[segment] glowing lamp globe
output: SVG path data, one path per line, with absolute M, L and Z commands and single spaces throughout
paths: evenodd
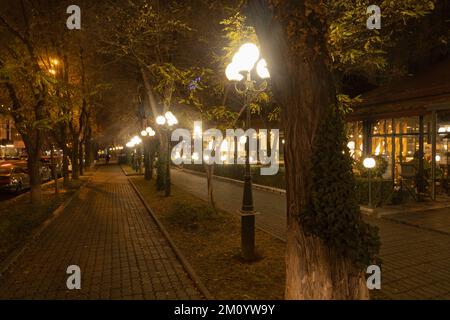
M 232 63 L 230 63 L 227 67 L 225 71 L 226 76 L 228 80 L 233 81 L 240 81 L 244 78 L 242 74 L 240 74 L 238 68 L 236 64 Z
M 159 115 L 156 119 L 156 123 L 159 125 L 164 125 L 166 123 L 166 119 L 165 117 L 160 115 L 160 117 Z
M 240 47 L 239 51 L 234 55 L 232 62 L 236 67 L 239 72 L 245 71 L 250 72 L 253 68 L 258 60 L 260 55 L 259 50 L 257 46 L 251 43 L 246 43 Z
M 141 131 L 141 136 L 143 136 L 144 137 L 148 135 L 147 131 L 146 130 L 142 130 L 144 131 Z
M 364 158 L 363 165 L 364 167 L 368 169 L 373 169 L 375 167 L 376 163 L 375 159 L 370 157 L 365 159 Z
M 171 111 L 167 111 L 165 114 L 165 117 L 169 126 L 176 125 L 178 122 L 177 118 L 174 115 Z
M 267 63 L 266 63 L 265 59 L 261 59 L 257 64 L 256 69 L 258 76 L 264 79 L 270 78 L 270 74 L 267 67 Z

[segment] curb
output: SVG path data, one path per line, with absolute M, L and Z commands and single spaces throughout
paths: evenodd
M 121 166 L 123 165 L 119 165 L 121 169 L 125 176 L 129 177 L 130 176 L 144 176 L 144 173 L 127 173 L 123 167 Z
M 393 223 L 399 224 L 415 228 L 426 231 L 440 233 L 438 234 L 449 236 L 450 234 L 450 232 L 443 231 L 441 230 L 437 230 L 432 228 L 426 227 L 420 225 L 416 225 L 405 221 L 398 220 L 394 218 L 386 217 L 380 217 L 383 219 L 389 221 Z
M 22 247 L 15 249 L 12 253 L 7 256 L 7 258 L 0 263 L 0 278 L 7 272 L 22 255 L 26 250 L 28 250 L 35 241 L 43 232 L 72 202 L 80 193 L 90 181 L 90 177 L 86 182 L 83 183 L 80 187 L 74 194 L 51 213 L 47 219 L 43 222 L 34 230 L 32 232 L 30 237 Z
M 29 190 L 16 196 L 3 202 L 3 203 L 5 206 L 15 201 L 23 198 L 30 195 L 31 190 Z M 52 180 L 41 184 L 41 188 L 44 187 L 46 187 L 54 184 L 55 182 L 53 179 Z M 60 178 L 58 178 L 58 182 L 63 179 L 62 177 Z
M 181 263 L 191 279 L 193 280 L 199 290 L 204 296 L 208 300 L 213 300 L 214 298 L 198 276 L 190 264 L 175 244 L 171 238 L 169 234 L 163 225 L 156 216 L 153 211 L 147 203 L 142 195 L 132 180 L 128 179 L 129 182 L 141 201 L 148 212 L 166 239 L 173 250 L 176 256 Z
M 278 188 L 261 185 L 252 183 L 252 187 L 259 190 L 264 191 L 270 192 L 278 194 L 285 195 L 286 194 L 286 190 Z M 244 185 L 244 182 L 239 180 L 234 179 L 216 175 L 213 175 L 214 179 L 220 180 L 222 181 L 229 182 L 241 185 Z M 188 173 L 202 176 L 206 176 L 206 174 L 202 172 L 192 170 L 183 168 L 179 168 L 176 170 L 179 170 L 184 171 Z
M 426 210 L 434 210 L 441 209 L 450 208 L 450 204 L 445 204 L 428 209 L 420 208 L 412 208 L 407 210 L 385 213 L 382 212 L 383 207 L 369 208 L 368 206 L 360 205 L 360 209 L 362 213 L 367 215 L 372 216 L 379 218 L 384 218 L 387 216 L 400 213 L 409 213 L 420 212 Z M 252 184 L 252 188 L 283 195 L 286 195 L 286 190 L 257 184 Z M 213 175 L 215 179 L 236 184 L 243 185 L 245 182 L 238 180 L 220 176 Z M 191 174 L 203 176 L 206 176 L 206 174 L 202 172 L 192 170 L 183 168 L 179 168 L 176 170 L 184 171 Z

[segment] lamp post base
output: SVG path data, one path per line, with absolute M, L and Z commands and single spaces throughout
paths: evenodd
M 239 210 L 238 212 L 241 217 L 241 256 L 243 260 L 248 261 L 253 261 L 257 259 L 257 256 L 255 250 L 255 218 L 258 212 L 254 211 L 249 211 Z

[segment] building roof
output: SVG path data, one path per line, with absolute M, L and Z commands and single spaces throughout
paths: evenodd
M 406 77 L 389 85 L 383 86 L 368 92 L 362 95 L 363 102 L 354 107 L 354 112 L 348 116 L 349 120 L 375 119 L 418 115 L 422 115 L 428 113 L 432 105 L 448 104 L 449 111 L 450 109 L 450 58 L 427 69 L 423 72 L 416 75 Z M 450 110 L 448 116 L 450 117 Z

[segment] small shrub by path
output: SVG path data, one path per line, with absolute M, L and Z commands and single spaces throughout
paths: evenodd
M 259 230 L 256 230 L 256 242 L 258 254 L 262 257 L 258 261 L 251 263 L 242 262 L 239 258 L 240 246 L 240 221 L 239 216 L 220 211 L 216 213 L 208 206 L 207 202 L 197 198 L 174 186 L 172 188 L 172 195 L 167 198 L 161 193 L 156 192 L 155 181 L 146 181 L 141 177 L 132 177 L 133 181 L 157 216 L 163 224 L 178 247 L 183 253 L 209 291 L 218 299 L 283 299 L 285 279 L 285 243 Z
M 60 189 L 58 195 L 54 195 L 54 185 L 48 185 L 42 188 L 42 201 L 38 204 L 31 204 L 28 196 L 15 200 L 11 200 L 4 204 L 0 203 L 0 262 L 7 258 L 14 250 L 22 246 L 30 237 L 33 231 L 37 228 L 65 201 L 81 186 L 83 180 L 70 182 L 70 189 L 63 189 L 61 181 L 58 185 Z

